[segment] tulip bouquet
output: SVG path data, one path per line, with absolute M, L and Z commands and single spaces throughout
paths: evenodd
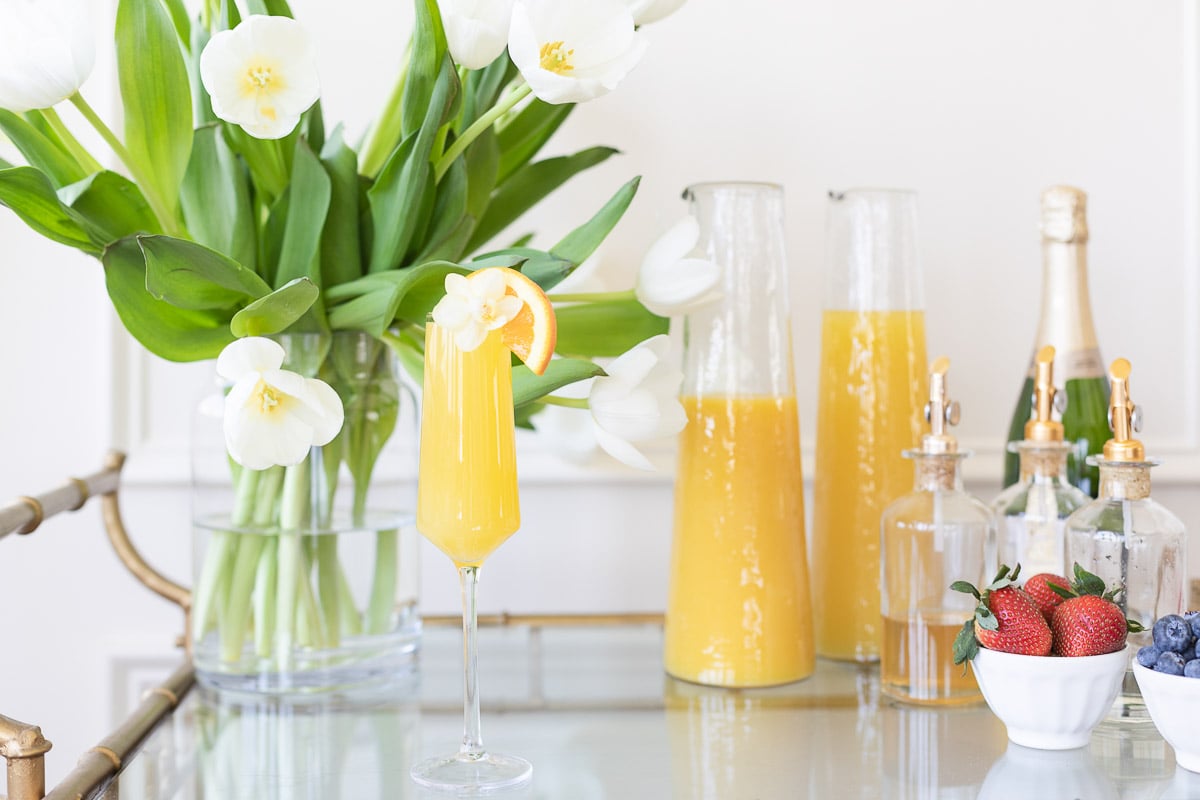
M 0 200 L 37 233 L 98 258 L 115 311 L 129 332 L 153 354 L 178 362 L 222 357 L 217 371 L 232 383 L 225 402 L 225 428 L 236 497 L 230 527 L 313 526 L 310 446 L 325 449 L 322 468 L 335 484 L 342 464 L 353 483 L 355 515 L 363 513 L 372 469 L 397 420 L 395 394 L 359 391 L 340 368 L 328 342 L 338 331 L 360 332 L 395 354 L 419 378 L 425 321 L 449 276 L 491 266 L 514 267 L 550 292 L 592 254 L 623 216 L 638 189 L 636 177 L 618 189 L 589 218 L 550 247 L 534 247 L 531 235 L 507 243 L 494 241 L 531 207 L 576 175 L 617 153 L 606 146 L 543 159 L 538 154 L 575 106 L 613 90 L 638 61 L 646 45 L 639 26 L 671 14 L 684 0 L 415 0 L 415 26 L 394 90 L 361 142 L 351 144 L 341 126 L 329 128 L 322 117 L 317 52 L 285 0 L 206 0 L 194 18 L 181 0 L 118 0 L 115 41 L 124 134 L 112 130 L 79 91 L 95 59 L 87 0 L 0 0 L 0 129 L 27 163 L 0 162 Z M 679 430 L 683 419 L 673 395 L 679 380 L 663 359 L 664 316 L 712 287 L 702 277 L 664 288 L 660 269 L 628 292 L 556 295 L 559 355 L 542 376 L 513 367 L 517 422 L 526 427 L 545 405 L 588 407 L 588 400 L 553 396 L 560 387 L 594 378 L 592 415 L 609 453 L 642 467 L 647 463 L 631 442 Z M 293 638 L 333 646 L 344 632 L 378 632 L 387 627 L 389 588 L 395 584 L 394 531 L 382 531 L 370 611 L 358 617 L 331 610 L 344 593 L 335 553 L 226 534 L 214 536 L 197 587 L 194 636 L 224 624 L 223 657 L 236 661 L 252 626 L 258 652 L 287 667 Z M 308 375 L 282 370 L 286 353 L 263 337 L 310 333 L 320 345 Z M 54 109 L 63 101 L 74 106 L 107 146 L 105 153 L 92 154 Z M 596 359 L 618 357 L 609 376 Z M 317 591 L 306 586 L 311 571 L 323 576 Z

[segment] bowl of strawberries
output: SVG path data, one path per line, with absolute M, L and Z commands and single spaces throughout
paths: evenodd
M 1159 732 L 1174 749 L 1177 763 L 1186 770 L 1200 773 L 1200 723 L 1196 718 L 1195 709 L 1200 706 L 1200 612 L 1190 611 L 1182 615 L 1168 614 L 1157 619 L 1152 628 L 1152 643 L 1137 651 L 1133 671 L 1149 714 Z
M 1102 580 L 1076 564 L 1073 582 L 1060 575 L 1042 573 L 1019 583 L 1020 566 L 1001 568 L 994 581 L 981 591 L 961 580 L 951 585 L 953 589 L 973 594 L 979 600 L 974 616 L 965 623 L 954 643 L 955 663 L 970 662 L 981 691 L 991 710 L 1001 719 L 1012 742 L 1032 749 L 1064 750 L 1087 746 L 1093 729 L 1104 718 L 1118 696 L 1130 659 L 1126 635 L 1142 627 L 1128 620 L 1113 599 L 1121 589 L 1106 589 Z

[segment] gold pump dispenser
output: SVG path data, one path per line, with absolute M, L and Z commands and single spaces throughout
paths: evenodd
M 1037 354 L 1035 362 L 1034 405 L 1032 418 L 1026 424 L 1024 430 L 1025 441 L 1058 443 L 1064 440 L 1064 431 L 1062 423 L 1051 419 L 1053 410 L 1062 411 L 1060 395 L 1054 386 L 1053 377 L 1053 369 L 1056 352 L 1054 346 L 1048 345 L 1041 348 Z
M 924 410 L 925 420 L 930 424 L 931 432 L 923 436 L 921 450 L 924 454 L 944 454 L 958 452 L 958 440 L 947 432 L 947 427 L 959 424 L 961 411 L 958 401 L 949 400 L 946 379 L 950 364 L 949 358 L 942 356 L 935 360 L 930 369 L 929 390 L 929 399 Z
M 1130 399 L 1129 383 L 1131 364 L 1127 359 L 1117 358 L 1110 366 L 1109 374 L 1111 389 L 1109 408 L 1109 423 L 1114 435 L 1104 446 L 1103 452 L 1105 460 L 1117 462 L 1140 462 L 1145 460 L 1145 450 L 1143 444 L 1131 436 L 1141 430 L 1141 411 Z

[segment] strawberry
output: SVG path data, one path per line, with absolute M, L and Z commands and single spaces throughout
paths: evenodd
M 956 581 L 950 588 L 973 595 L 980 601 L 972 618 L 965 622 L 954 643 L 954 663 L 958 664 L 975 657 L 980 646 L 997 651 L 1027 655 L 1048 656 L 1052 645 L 1052 636 L 1050 628 L 1035 602 L 1015 584 L 1020 568 L 1018 564 L 1010 573 L 1008 566 L 1002 566 L 995 579 L 981 593 L 972 585 L 964 581 Z
M 1114 598 L 1124 590 L 1120 587 L 1107 591 L 1103 579 L 1085 570 L 1078 562 L 1074 567 L 1075 579 L 1066 590 L 1056 585 L 1047 587 L 1065 598 L 1052 612 L 1053 652 L 1058 655 L 1070 657 L 1100 655 L 1119 651 L 1125 646 L 1128 633 L 1145 630 L 1138 622 L 1127 619 Z
M 1053 612 L 1056 606 L 1063 602 L 1063 597 L 1051 589 L 1049 584 L 1053 584 L 1065 589 L 1070 589 L 1070 582 L 1067 578 L 1051 573 L 1039 573 L 1026 580 L 1023 589 L 1028 596 L 1034 601 L 1048 623 L 1050 623 Z

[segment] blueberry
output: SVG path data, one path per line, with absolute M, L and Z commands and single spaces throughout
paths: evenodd
M 1172 614 L 1162 617 L 1154 623 L 1152 635 L 1154 644 L 1165 652 L 1183 653 L 1193 647 L 1194 637 L 1190 626 L 1181 616 Z
M 1200 659 L 1194 659 L 1185 663 L 1183 675 L 1186 677 L 1193 678 L 1200 678 Z
M 1182 656 L 1174 652 L 1169 651 L 1161 654 L 1154 665 L 1152 669 L 1163 673 L 1180 676 L 1184 674 L 1185 662 Z
M 1156 645 L 1149 645 L 1139 649 L 1136 655 L 1138 663 L 1147 668 L 1153 668 L 1162 651 Z
M 1200 638 L 1200 611 L 1196 612 L 1189 612 L 1182 617 L 1189 622 L 1193 636 Z

